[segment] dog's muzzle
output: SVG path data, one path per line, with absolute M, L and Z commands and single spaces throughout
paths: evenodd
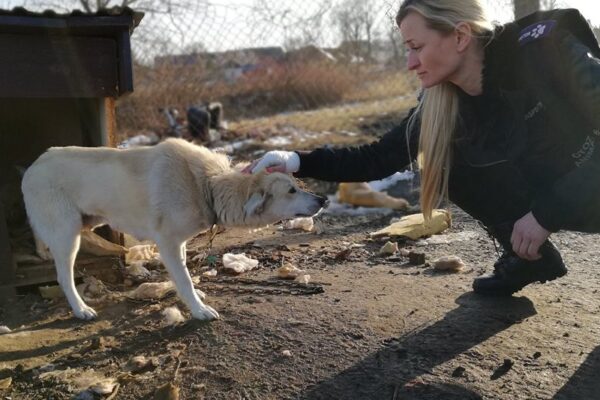
M 319 205 L 323 208 L 324 208 L 328 207 L 329 203 L 329 201 L 327 197 L 322 196 L 318 196 Z

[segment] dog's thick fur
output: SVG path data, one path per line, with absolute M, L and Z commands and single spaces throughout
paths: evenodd
M 48 149 L 25 173 L 22 186 L 27 213 L 34 232 L 48 247 L 55 261 L 58 280 L 76 316 L 83 319 L 93 319 L 96 315 L 96 311 L 86 305 L 76 291 L 74 283 L 73 266 L 80 242 L 80 230 L 108 223 L 113 229 L 131 234 L 139 239 L 152 240 L 157 244 L 163 261 L 168 270 L 180 296 L 196 319 L 207 320 L 218 318 L 218 312 L 202 302 L 194 288 L 185 264 L 185 244 L 188 239 L 215 224 L 226 226 L 260 226 L 286 219 L 316 214 L 325 203 L 325 199 L 300 189 L 291 177 L 281 173 L 248 175 L 233 170 L 227 157 L 179 139 L 170 139 L 155 146 L 129 149 L 66 147 Z

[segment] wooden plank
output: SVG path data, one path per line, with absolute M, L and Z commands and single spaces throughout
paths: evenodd
M 16 266 L 12 254 L 9 237 L 3 205 L 0 202 L 0 284 L 9 284 L 14 282 Z
M 75 274 L 76 277 L 94 276 L 101 280 L 111 283 L 117 283 L 122 282 L 122 261 L 117 257 L 97 257 L 83 256 L 76 259 Z M 45 263 L 37 264 L 19 265 L 16 270 L 16 278 L 13 283 L 14 287 L 20 287 L 44 284 L 56 282 L 56 272 L 53 261 Z
M 116 39 L 96 37 L 71 37 L 32 35 L 0 34 L 0 51 L 2 55 L 0 62 L 0 97 L 39 97 L 44 98 L 71 97 L 117 97 L 118 93 L 119 65 Z
M 119 142 L 117 135 L 116 118 L 116 98 L 108 97 L 101 101 L 100 106 L 101 110 L 100 114 L 102 138 L 102 145 L 116 148 Z M 124 235 L 107 227 L 107 228 L 103 237 L 112 242 L 117 244 L 124 245 Z
M 43 32 L 47 32 L 69 34 L 78 34 L 105 35 L 109 33 L 132 30 L 142 17 L 141 13 L 133 14 L 128 14 L 112 16 L 72 16 L 46 17 L 39 15 L 0 15 L 0 32 L 38 33 Z
M 133 62 L 131 53 L 131 49 L 129 33 L 128 31 L 122 31 L 119 38 L 119 96 L 133 92 Z
M 119 141 L 117 137 L 116 120 L 116 111 L 115 107 L 116 103 L 115 98 L 108 97 L 103 99 L 101 106 L 102 111 L 100 114 L 101 121 L 102 141 L 102 145 L 112 147 L 117 147 Z

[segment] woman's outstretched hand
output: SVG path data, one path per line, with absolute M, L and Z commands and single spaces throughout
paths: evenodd
M 257 173 L 265 169 L 269 173 L 273 172 L 292 173 L 298 172 L 300 165 L 300 159 L 297 153 L 286 151 L 269 151 L 262 157 L 254 161 L 241 171 L 245 173 Z
M 521 258 L 533 261 L 540 258 L 539 249 L 540 247 L 550 235 L 551 232 L 542 227 L 537 221 L 532 213 L 530 212 L 517 221 L 514 225 L 511 237 L 511 243 L 516 254 Z

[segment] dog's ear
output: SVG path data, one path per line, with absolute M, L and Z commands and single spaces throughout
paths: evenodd
M 247 201 L 244 206 L 244 212 L 246 216 L 252 215 L 256 215 L 261 214 L 263 210 L 266 197 L 266 193 L 262 192 L 257 192 L 253 193 Z

